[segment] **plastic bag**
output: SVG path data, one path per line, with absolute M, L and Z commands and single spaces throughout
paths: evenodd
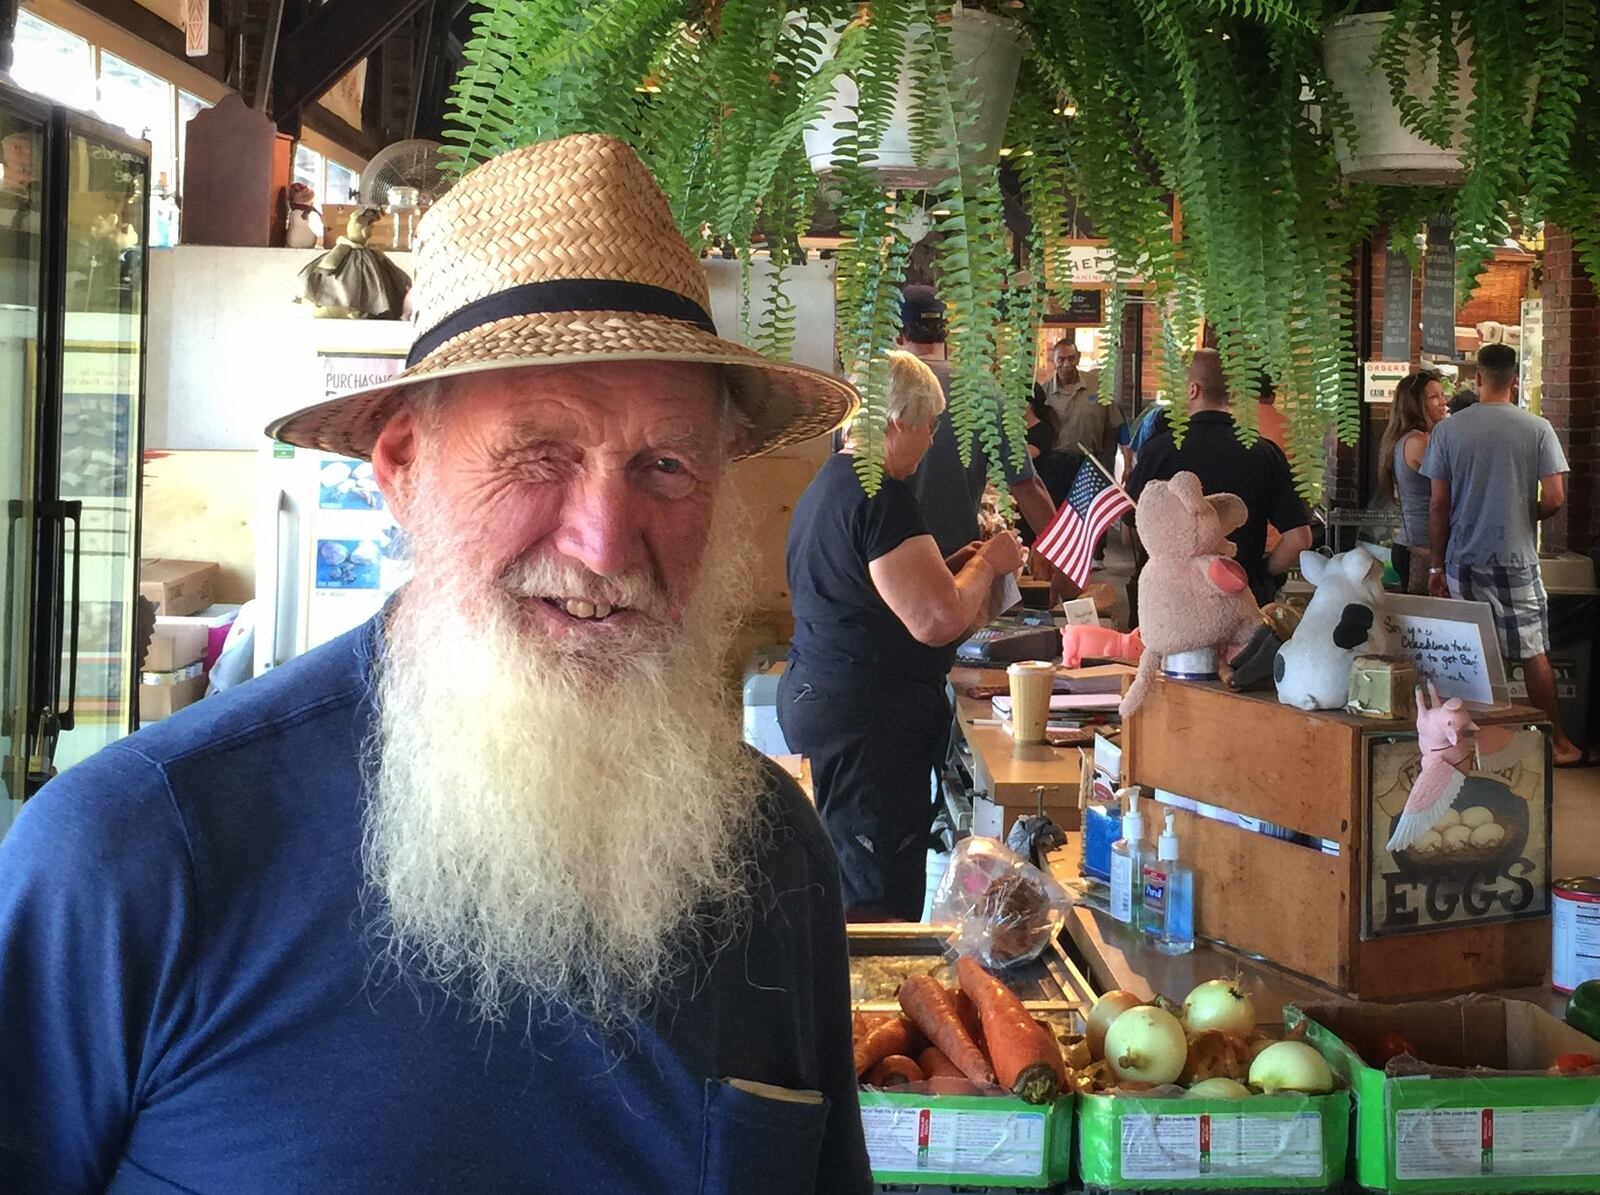
M 958 844 L 934 895 L 930 920 L 955 925 L 949 943 L 960 955 L 974 955 L 989 968 L 996 969 L 1036 960 L 1054 938 L 1073 903 L 1069 894 L 1051 877 L 992 838 L 969 837 Z

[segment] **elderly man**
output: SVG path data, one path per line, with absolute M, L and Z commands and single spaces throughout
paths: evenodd
M 268 430 L 285 441 L 371 458 L 386 497 L 414 541 L 415 578 L 374 622 L 257 680 L 137 735 L 62 775 L 24 809 L 0 857 L 0 1191 L 71 1192 L 864 1192 L 871 1186 L 857 1107 L 838 866 L 815 814 L 792 783 L 746 748 L 718 672 L 745 566 L 723 479 L 730 460 L 832 428 L 853 409 L 854 393 L 837 378 L 766 360 L 713 334 L 701 267 L 674 230 L 666 201 L 627 146 L 586 135 L 510 152 L 469 173 L 425 219 L 418 246 L 418 341 L 399 381 L 288 416 Z
M 1067 457 L 1081 457 L 1085 448 L 1108 473 L 1113 473 L 1118 455 L 1126 455 L 1130 434 L 1125 415 L 1118 403 L 1102 404 L 1097 395 L 1100 374 L 1080 372 L 1081 352 L 1069 334 L 1055 343 L 1050 353 L 1054 371 L 1044 383 L 1035 383 L 1035 399 L 1049 408 L 1055 424 L 1055 449 Z

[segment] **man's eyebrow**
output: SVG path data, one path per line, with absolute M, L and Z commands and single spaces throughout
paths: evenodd
M 646 439 L 644 452 L 680 452 L 686 455 L 703 456 L 715 453 L 720 441 L 715 433 L 693 425 L 673 424 L 657 430 L 653 429 Z

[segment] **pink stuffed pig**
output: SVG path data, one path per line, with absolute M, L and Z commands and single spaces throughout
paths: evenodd
M 1125 718 L 1137 710 L 1165 656 L 1214 646 L 1226 650 L 1227 658 L 1243 648 L 1262 622 L 1259 607 L 1250 591 L 1245 571 L 1232 558 L 1236 549 L 1226 536 L 1247 520 L 1244 503 L 1232 494 L 1205 495 L 1198 477 L 1182 471 L 1168 481 L 1153 481 L 1144 488 L 1135 510 L 1136 528 L 1150 558 L 1139 577 L 1139 630 L 1145 646 L 1136 678 L 1122 701 L 1121 712 Z

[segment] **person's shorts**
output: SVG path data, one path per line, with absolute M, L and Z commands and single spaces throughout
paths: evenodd
M 1537 563 L 1525 566 L 1491 565 L 1446 565 L 1446 576 L 1452 595 L 1458 599 L 1486 602 L 1490 606 L 1503 655 L 1512 660 L 1524 660 L 1547 653 L 1549 644 L 1547 598 Z

